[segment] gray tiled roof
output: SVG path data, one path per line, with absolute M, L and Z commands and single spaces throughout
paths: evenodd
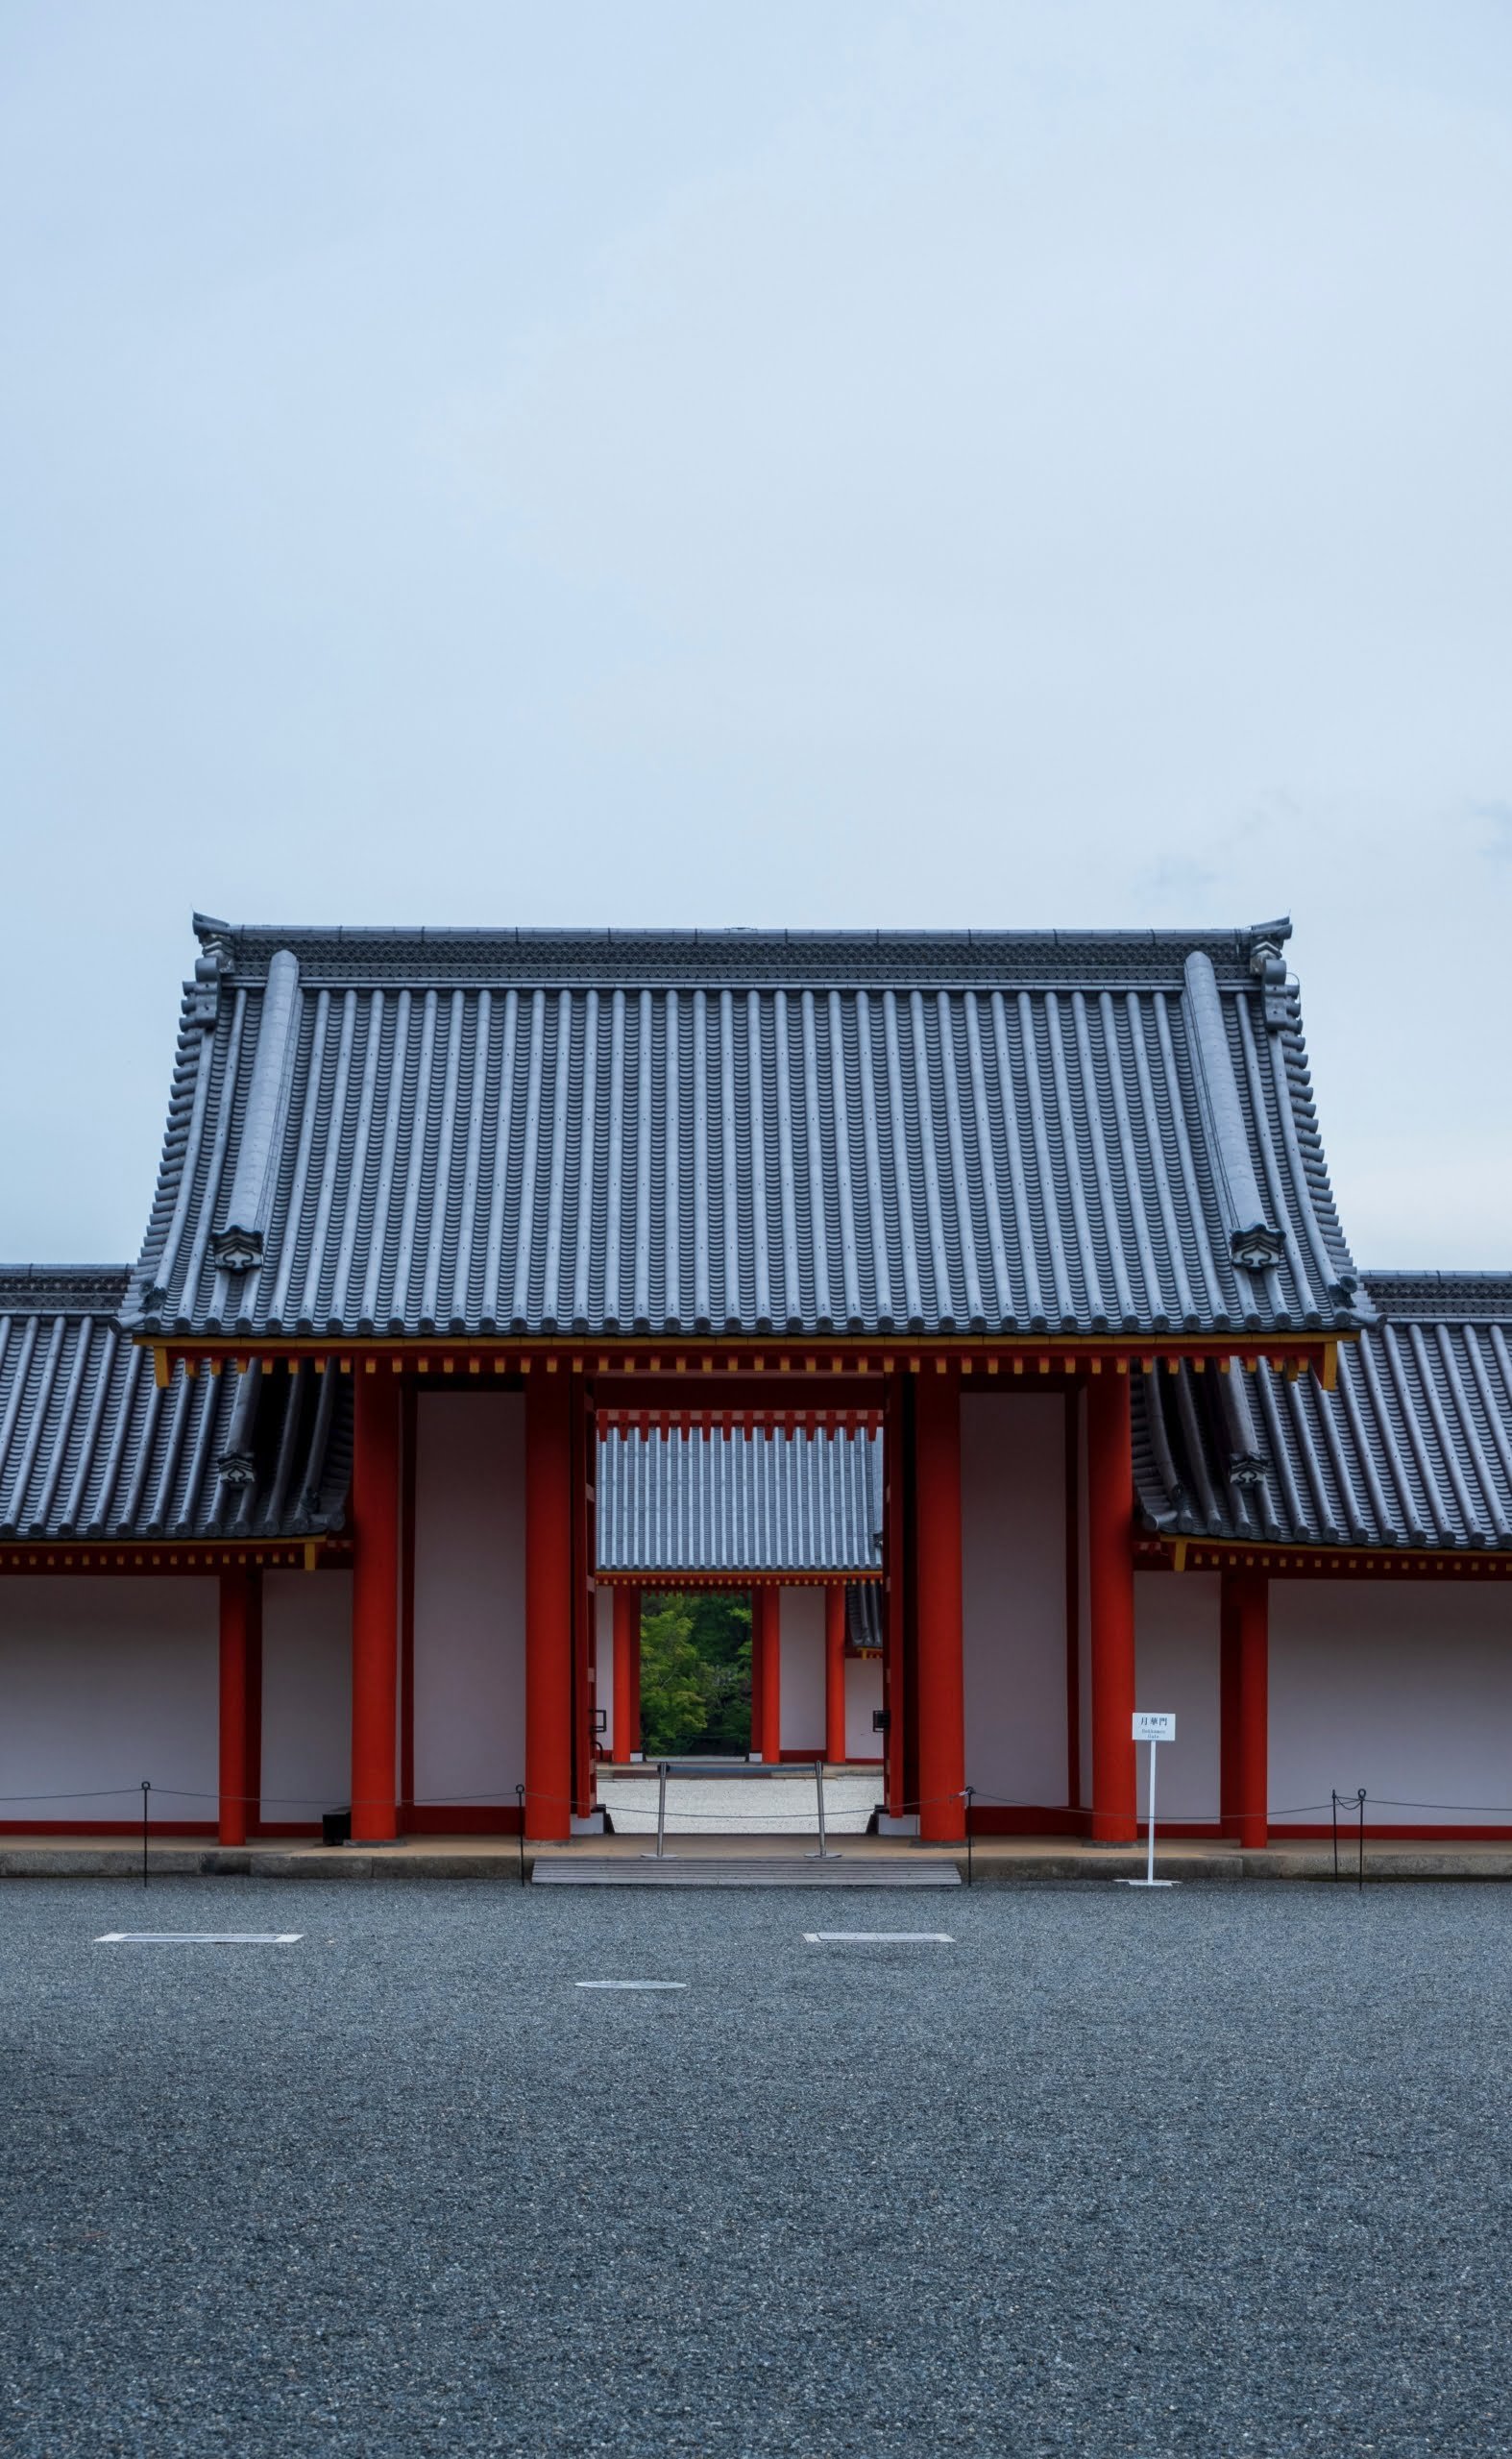
M 1371 1274 L 1366 1278 L 1381 1319 L 1339 1351 L 1337 1391 L 1329 1395 L 1311 1373 L 1291 1383 L 1262 1361 L 1253 1377 L 1241 1372 L 1140 1376 L 1134 1385 L 1135 1474 L 1141 1519 L 1165 1533 L 1325 1546 L 1466 1549 L 1512 1547 L 1512 1275 Z
M 852 1649 L 881 1652 L 885 1642 L 884 1590 L 879 1582 L 854 1583 L 846 1590 L 846 1645 Z
M 0 1539 L 302 1537 L 340 1525 L 350 1471 L 350 1396 L 339 1374 L 314 1375 L 307 1360 L 292 1375 L 250 1370 L 191 1377 L 176 1366 L 165 1388 L 157 1388 L 151 1352 L 134 1345 L 117 1319 L 129 1276 L 126 1267 L 0 1270 Z
M 597 1562 L 605 1572 L 643 1572 L 664 1576 L 747 1572 L 756 1574 L 877 1571 L 881 1567 L 882 1438 L 878 1433 L 839 1431 L 752 1431 L 716 1427 L 609 1431 L 599 1442 L 597 1489 Z
M 619 934 L 241 930 L 201 919 L 202 955 L 186 997 L 159 1191 L 127 1317 L 147 1330 L 339 1337 L 444 1333 L 1070 1332 L 1312 1328 L 1351 1324 L 1353 1275 L 1332 1207 L 1280 923 L 1231 934 Z

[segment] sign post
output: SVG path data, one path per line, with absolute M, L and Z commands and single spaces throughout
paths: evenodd
M 1133 1737 L 1135 1743 L 1146 1741 L 1150 1749 L 1147 1815 L 1148 1857 L 1146 1877 L 1121 1882 L 1135 1887 L 1170 1887 L 1178 1882 L 1156 1878 L 1155 1870 L 1158 1749 L 1161 1741 L 1174 1741 L 1176 1729 L 1175 1714 L 1135 1712 L 1133 1718 Z

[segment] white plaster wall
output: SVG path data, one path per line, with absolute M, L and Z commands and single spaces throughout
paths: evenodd
M 1512 1590 L 1499 1583 L 1451 1588 L 1445 1583 L 1277 1580 L 1270 1584 L 1270 1804 L 1305 1824 L 1327 1819 L 1329 1791 L 1367 1789 L 1367 1822 L 1384 1825 L 1512 1825 Z M 1388 1806 L 1387 1796 L 1402 1804 L 1434 1804 L 1431 1808 Z
M 112 1788 L 107 1798 L 8 1801 L 0 1818 L 97 1821 L 139 1818 L 141 1780 L 153 1783 L 155 1814 L 166 1819 L 215 1821 L 218 1780 L 218 1584 L 214 1577 L 7 1577 L 0 1584 L 0 1795 L 96 1794 Z
M 262 1816 L 272 1822 L 305 1819 L 349 1801 L 351 1793 L 351 1654 L 352 1573 L 274 1570 L 263 1577 L 262 1707 Z
M 780 1747 L 821 1756 L 825 1738 L 825 1590 L 821 1587 L 786 1587 L 779 1590 L 780 1704 Z
M 1060 1395 L 963 1396 L 961 1410 L 966 1781 L 998 1801 L 1060 1807 L 1066 1802 L 1066 1741 L 1063 1407 Z
M 884 1736 L 872 1729 L 872 1715 L 884 1706 L 883 1664 L 880 1658 L 847 1658 L 845 1669 L 845 1744 L 847 1761 L 882 1761 Z
M 1135 1704 L 1137 1711 L 1176 1714 L 1176 1741 L 1160 1745 L 1156 1818 L 1190 1821 L 1218 1820 L 1220 1810 L 1220 1580 L 1217 1572 L 1136 1572 L 1134 1583 L 1135 1620 Z M 1136 1751 L 1139 1815 L 1147 1813 L 1149 1749 L 1141 1744 Z
M 612 1750 L 614 1731 L 614 1588 L 600 1583 L 595 1590 L 595 1650 L 596 1671 L 595 1705 L 605 1719 L 597 1738 L 599 1744 L 606 1752 Z
M 417 1402 L 414 1604 L 414 1760 L 416 1801 L 493 1809 L 513 1807 L 513 1788 L 524 1776 L 524 1402 L 518 1394 L 421 1394 Z

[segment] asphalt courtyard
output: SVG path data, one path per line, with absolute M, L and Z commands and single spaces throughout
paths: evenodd
M 15 2457 L 325 2454 L 669 2454 L 679 2459 L 934 2459 L 934 2454 L 1076 2453 L 1079 2459 L 1512 2452 L 1512 2341 L 1507 2319 L 1512 1891 L 1495 1886 L 1190 1887 L 1147 1896 L 1109 1885 L 922 1893 L 620 1893 L 409 1881 L 367 1886 L 170 1879 L 153 1887 L 17 1881 L 0 1889 L 5 2215 L 0 2231 L 0 2448 Z M 302 1932 L 294 1945 L 98 1945 L 100 1933 L 143 1929 Z M 950 1932 L 953 1943 L 805 1939 L 815 1930 Z M 682 1982 L 677 1990 L 579 1988 L 601 1981 Z

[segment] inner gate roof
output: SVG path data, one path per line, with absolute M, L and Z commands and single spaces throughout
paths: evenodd
M 673 1425 L 663 1430 L 615 1429 L 603 1434 L 598 1445 L 596 1524 L 597 1567 L 606 1573 L 673 1576 L 880 1574 L 882 1562 L 883 1472 L 881 1432 L 798 1431 Z
M 675 934 L 286 930 L 198 918 L 202 954 L 186 989 L 159 1187 L 124 1318 L 139 1332 L 237 1336 L 981 1334 L 1279 1331 L 1351 1327 L 1362 1304 L 1329 1187 L 1281 922 L 1229 933 Z

